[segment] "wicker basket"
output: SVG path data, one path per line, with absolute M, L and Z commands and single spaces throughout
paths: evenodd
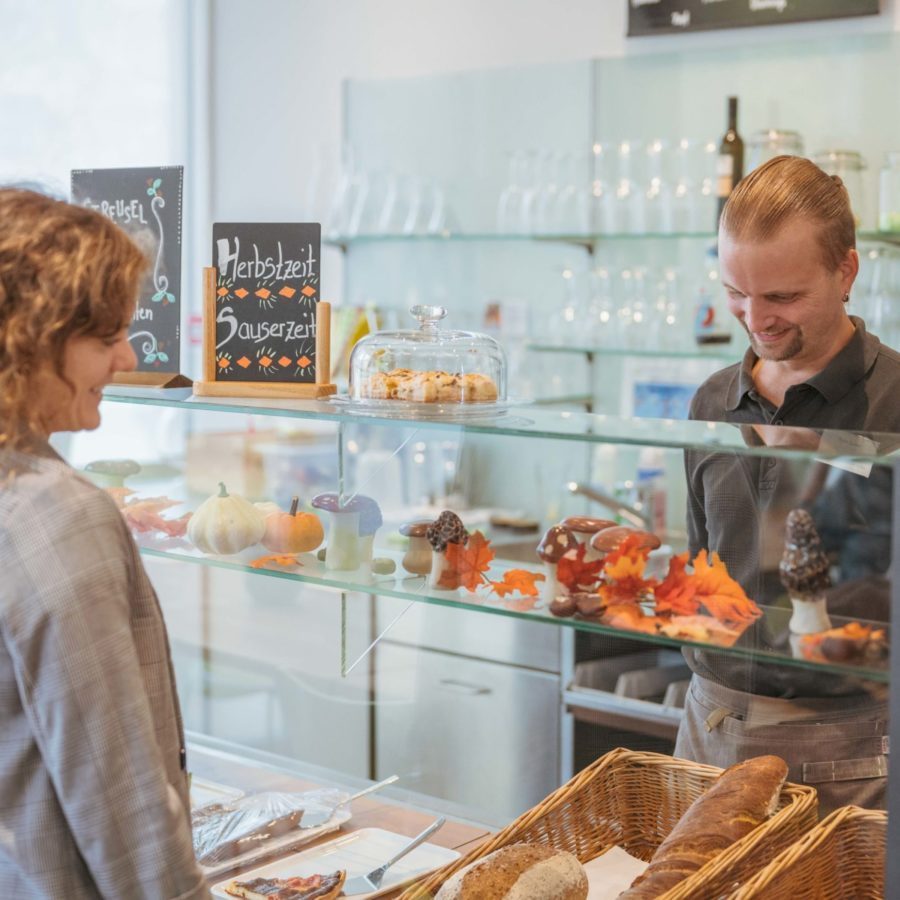
M 723 770 L 658 754 L 615 749 L 601 757 L 544 800 L 474 850 L 406 890 L 399 900 L 427 900 L 454 872 L 503 846 L 518 842 L 540 843 L 571 852 L 584 863 L 617 844 L 634 856 L 648 861 L 691 803 L 704 792 Z M 788 784 L 782 791 L 778 811 L 765 823 L 679 885 L 662 896 L 659 900 L 699 900 L 724 896 L 752 876 L 816 824 L 817 801 L 814 789 Z
M 884 879 L 887 813 L 847 806 L 836 810 L 744 884 L 729 900 L 749 900 L 754 897 L 769 900 L 803 900 L 810 897 L 819 900 L 875 900 L 884 896 Z

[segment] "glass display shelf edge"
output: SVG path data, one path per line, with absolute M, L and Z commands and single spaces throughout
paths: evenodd
M 345 425 L 390 427 L 529 438 L 542 438 L 590 443 L 656 447 L 675 450 L 694 449 L 712 452 L 734 452 L 744 455 L 834 460 L 853 465 L 860 461 L 864 464 L 892 465 L 900 455 L 900 437 L 888 435 L 834 432 L 840 439 L 828 441 L 829 432 L 816 432 L 808 429 L 762 426 L 756 430 L 727 423 L 671 419 L 627 418 L 511 403 L 503 415 L 457 419 L 453 417 L 407 418 L 380 413 L 363 415 L 349 411 L 347 405 L 323 400 L 282 400 L 217 398 L 214 402 L 206 399 L 169 399 L 165 390 L 159 389 L 154 396 L 125 392 L 117 393 L 118 388 L 106 388 L 103 401 L 179 409 L 190 412 L 219 412 L 327 421 Z M 770 445 L 763 444 L 762 432 Z
M 716 233 L 711 231 L 684 231 L 676 232 L 517 233 L 481 232 L 445 232 L 429 234 L 376 233 L 365 233 L 350 235 L 330 235 L 323 240 L 324 245 L 345 251 L 353 246 L 379 244 L 430 244 L 538 242 L 576 244 L 591 248 L 604 242 L 700 240 L 716 241 Z M 866 230 L 857 232 L 857 240 L 861 242 L 900 246 L 900 232 Z
M 693 647 L 709 652 L 753 659 L 762 663 L 778 664 L 887 683 L 888 669 L 820 662 L 797 658 L 775 650 L 764 650 L 735 646 L 729 647 L 618 628 L 585 619 L 556 617 L 538 600 L 534 608 L 526 610 L 512 608 L 524 598 L 504 600 L 462 590 L 446 591 L 430 588 L 423 576 L 405 575 L 399 564 L 402 553 L 378 550 L 378 555 L 394 559 L 398 570 L 392 575 L 361 576 L 360 571 L 348 572 L 329 571 L 313 554 L 303 554 L 302 572 L 283 568 L 257 568 L 250 565 L 256 554 L 238 554 L 230 557 L 206 556 L 193 548 L 166 549 L 139 541 L 140 552 L 147 556 L 190 563 L 243 573 L 279 578 L 339 593 L 363 593 L 438 606 L 502 616 L 614 637 L 636 639 L 651 644 L 670 648 Z M 784 631 L 791 611 L 764 607 L 765 618 L 774 634 Z M 500 564 L 492 567 L 489 573 L 494 581 L 502 578 L 503 572 L 516 566 Z M 838 627 L 848 621 L 833 616 L 833 624 Z

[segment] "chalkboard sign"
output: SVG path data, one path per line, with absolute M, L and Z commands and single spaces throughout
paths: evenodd
M 182 206 L 183 166 L 74 170 L 71 174 L 72 202 L 100 211 L 129 233 L 148 255 L 150 266 L 129 331 L 129 339 L 137 357 L 137 372 L 131 375 L 117 376 L 117 380 L 147 383 L 190 383 L 183 379 L 170 379 L 180 368 Z
M 715 0 L 628 0 L 628 36 L 634 36 L 725 28 L 766 25 L 875 14 L 879 13 L 879 0 Z
M 320 301 L 320 270 L 321 226 L 316 223 L 216 223 L 213 227 L 213 266 L 206 277 L 204 319 L 204 383 L 195 385 L 195 393 L 242 396 L 325 396 L 335 391 L 329 380 L 330 305 Z

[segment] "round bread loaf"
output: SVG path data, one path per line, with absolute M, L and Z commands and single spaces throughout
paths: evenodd
M 450 877 L 437 893 L 435 900 L 585 900 L 588 893 L 588 880 L 580 863 L 572 854 L 541 845 L 519 843 L 504 847 L 469 865 Z

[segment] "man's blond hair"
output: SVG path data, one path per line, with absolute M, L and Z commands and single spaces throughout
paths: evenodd
M 847 189 L 838 176 L 830 176 L 808 159 L 791 156 L 777 156 L 755 169 L 738 183 L 724 207 L 718 229 L 736 240 L 766 241 L 775 237 L 781 229 L 795 221 L 809 221 L 819 225 L 819 241 L 823 261 L 830 271 L 836 271 L 849 252 L 856 247 L 854 218 Z

